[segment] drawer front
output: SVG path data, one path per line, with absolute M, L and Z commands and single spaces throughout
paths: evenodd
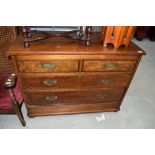
M 82 113 L 95 112 L 114 111 L 118 111 L 120 103 L 116 102 L 103 102 L 105 103 L 100 103 L 96 104 L 92 103 L 88 104 L 74 104 L 59 106 L 55 105 L 51 106 L 38 106 L 40 105 L 32 106 L 27 106 L 28 111 L 28 115 L 33 116 L 44 116 L 49 115 L 66 114 L 73 114 Z
M 23 84 L 23 88 L 26 89 L 37 89 L 35 90 L 44 89 L 63 89 L 70 88 L 74 89 L 77 88 L 79 80 L 78 76 L 22 76 L 21 79 Z
M 115 101 L 115 102 L 120 101 L 121 98 L 123 94 L 124 90 L 124 88 L 116 88 L 118 89 L 112 88 L 103 88 L 101 89 L 93 89 L 83 90 L 79 91 L 79 96 L 81 99 L 81 103 L 100 103 L 104 102 Z
M 81 90 L 76 91 L 54 92 L 47 92 L 43 91 L 37 92 L 26 92 L 25 94 L 29 104 L 34 105 L 34 104 L 39 105 L 56 105 L 61 106 L 67 104 L 81 104 L 96 103 L 100 103 L 110 101 L 120 101 L 122 94 L 123 96 L 124 89 L 122 88 L 119 88 L 115 89 L 107 89 Z
M 102 74 L 88 75 L 84 75 L 68 76 L 70 75 L 62 76 L 57 76 L 59 75 L 53 76 L 38 76 L 40 75 L 31 76 L 27 75 L 23 76 L 22 74 L 21 78 L 24 90 L 25 89 L 30 89 L 39 90 L 44 89 L 42 90 L 48 89 L 46 90 L 53 89 L 67 89 L 86 88 L 95 88 L 112 87 L 116 86 L 117 87 L 122 87 L 127 86 L 128 83 L 131 77 L 131 74 L 113 74 L 107 73 L 109 74 Z
M 53 92 L 47 91 L 49 92 L 45 91 L 47 92 L 43 91 L 39 91 L 41 92 L 26 92 L 25 94 L 29 104 L 34 105 L 34 104 L 39 105 L 44 105 L 42 106 L 49 105 L 56 105 L 63 106 L 65 102 L 66 103 L 68 104 L 72 103 L 75 103 L 78 98 L 78 95 L 76 91 L 71 91 L 59 92 L 61 91 L 57 92 Z
M 18 59 L 17 64 L 19 72 L 30 72 L 28 73 L 37 72 L 77 72 L 78 70 L 78 61 L 25 61 L 27 60 L 23 61 L 19 60 Z
M 80 76 L 80 87 L 83 88 L 95 88 L 112 87 L 123 87 L 127 86 L 131 77 L 131 74 L 113 74 L 107 73 L 109 74 L 102 74 L 88 75 Z
M 132 72 L 136 64 L 136 61 L 84 61 L 83 71 L 88 72 L 96 72 L 94 71 L 98 72 L 107 71 L 105 72 L 113 71 L 117 71 Z

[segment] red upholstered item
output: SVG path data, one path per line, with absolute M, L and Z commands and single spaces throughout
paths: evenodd
M 7 90 L 5 89 L 3 85 L 6 80 L 7 79 L 9 75 L 7 74 L 0 74 L 0 110 L 7 109 L 11 109 L 13 108 L 12 105 L 10 97 Z M 14 87 L 13 91 L 15 95 L 17 100 L 18 100 L 19 104 L 21 104 L 22 100 L 23 100 L 20 92 L 18 83 L 17 82 L 15 89 Z

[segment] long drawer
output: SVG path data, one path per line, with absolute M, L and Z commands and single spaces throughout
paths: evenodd
M 124 91 L 124 88 L 117 88 L 117 90 L 107 88 L 105 89 L 86 89 L 74 91 L 52 91 L 54 92 L 48 91 L 36 91 L 32 92 L 32 91 L 25 92 L 26 97 L 28 101 L 28 104 L 33 105 L 55 105 L 74 104 L 72 103 L 79 104 L 96 103 L 100 103 L 110 101 L 120 101 L 122 95 Z
M 95 88 L 112 87 L 116 86 L 117 87 L 122 87 L 127 86 L 128 83 L 131 77 L 131 74 L 123 73 L 124 74 L 116 73 L 109 73 L 107 74 L 87 74 L 85 75 L 79 74 L 72 76 L 74 75 L 66 75 L 60 76 L 62 75 L 57 75 L 53 76 L 48 74 L 49 75 L 33 75 L 25 74 L 21 76 L 21 79 L 23 84 L 23 88 L 26 89 L 32 89 L 36 90 L 47 89 L 45 90 L 54 89 L 66 89 L 85 88 Z
M 24 60 L 26 61 L 20 60 L 18 60 L 17 63 L 17 65 L 19 72 L 24 73 L 35 73 L 39 72 L 43 73 L 42 72 L 46 73 L 55 72 L 78 72 L 78 61 L 66 60 L 58 60 L 48 61 L 44 60 L 40 61 Z
M 105 71 L 103 72 L 119 71 L 128 72 L 132 72 L 135 67 L 136 63 L 136 61 L 119 61 L 111 60 L 113 61 L 108 60 L 104 61 L 96 60 L 92 61 L 94 60 L 88 61 L 86 60 L 85 62 L 84 60 L 83 71 L 88 72 L 101 72 Z

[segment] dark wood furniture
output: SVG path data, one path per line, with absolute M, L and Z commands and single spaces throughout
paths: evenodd
M 116 49 L 110 46 L 104 47 L 101 43 L 101 38 L 96 34 L 92 35 L 94 38 L 91 46 L 86 46 L 82 43 L 77 41 L 72 41 L 69 39 L 61 37 L 57 38 L 53 37 L 46 40 L 42 40 L 38 42 L 34 42 L 33 45 L 28 48 L 23 48 L 23 40 L 21 36 L 18 36 L 14 44 L 6 54 L 11 57 L 14 63 L 14 67 L 19 80 L 21 89 L 23 94 L 29 116 L 32 117 L 37 116 L 61 114 L 68 114 L 92 112 L 101 112 L 118 111 L 123 100 L 134 75 L 143 54 L 145 54 L 143 50 L 133 43 L 132 43 L 126 48 L 120 48 Z
M 74 39 L 78 40 L 85 41 L 85 43 L 88 47 L 91 43 L 91 36 L 92 26 L 84 26 L 86 27 L 80 26 L 22 26 L 21 29 L 23 33 L 23 39 L 24 47 L 26 48 L 30 47 L 30 43 L 36 41 L 38 41 L 49 38 L 49 37 L 60 36 L 68 37 Z M 20 27 L 17 28 L 20 29 Z

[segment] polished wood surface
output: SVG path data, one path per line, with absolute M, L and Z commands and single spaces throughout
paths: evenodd
M 59 55 L 61 54 L 57 55 L 53 54 L 54 55 L 38 55 L 24 56 L 26 55 L 20 56 L 15 56 L 15 59 L 21 61 L 21 60 L 28 61 L 32 60 L 35 61 L 40 60 L 38 61 L 43 61 L 56 60 L 60 61 L 61 60 L 135 60 L 137 61 L 138 57 L 145 53 L 141 52 L 140 52 L 141 54 L 130 55 L 130 52 L 125 54 L 124 56 L 124 54 L 112 53 L 111 54 L 107 53 L 103 53 L 97 54 L 95 51 L 93 56 L 93 54 L 87 55 L 89 54 L 83 55 L 84 54 L 75 55 L 72 53 L 73 54 Z
M 56 92 L 57 91 L 50 92 L 52 91 L 33 91 L 25 92 L 29 104 L 32 105 L 54 105 L 62 106 L 65 104 L 86 104 L 91 102 L 94 103 L 99 103 L 105 101 L 120 101 L 122 95 L 124 90 L 123 88 L 117 88 L 117 91 L 112 90 L 114 89 L 104 88 L 106 89 L 93 89 L 89 90 L 85 89 L 84 90 L 66 91 L 60 91 L 60 90 Z
M 115 71 L 126 71 L 130 72 L 133 71 L 134 67 L 135 67 L 136 61 L 84 61 L 84 64 L 83 71 L 89 72 L 96 71 L 104 72 Z
M 46 40 L 41 40 L 37 42 L 33 42 L 31 47 L 29 48 L 25 48 L 23 47 L 23 43 L 22 36 L 17 37 L 15 42 L 13 46 L 11 47 L 9 51 L 7 51 L 7 55 L 28 55 L 26 56 L 35 55 L 57 55 L 55 54 L 62 55 L 85 55 L 89 54 L 88 55 L 102 54 L 111 55 L 112 53 L 116 55 L 126 55 L 128 52 L 128 55 L 139 55 L 144 54 L 144 51 L 132 42 L 129 44 L 128 48 L 125 48 L 121 47 L 116 49 L 111 46 L 104 47 L 101 43 L 101 38 L 100 34 L 96 34 L 92 35 L 92 42 L 91 46 L 86 46 L 79 41 L 73 41 L 67 38 L 60 37 L 54 38 L 50 38 Z M 93 38 L 94 36 L 94 40 Z
M 31 48 L 24 49 L 20 35 L 16 40 L 14 44 L 7 53 L 13 60 L 16 73 L 18 77 L 28 112 L 29 117 L 60 114 L 67 114 L 91 112 L 114 111 L 118 111 L 125 95 L 134 75 L 142 56 L 146 53 L 132 42 L 128 48 L 120 48 L 116 49 L 111 46 L 103 47 L 100 41 L 101 40 L 100 36 L 96 34 L 96 38 L 94 39 L 89 47 L 86 46 L 82 43 L 64 38 L 54 38 L 31 43 Z
M 19 61 L 21 60 L 17 61 L 17 64 L 19 72 L 23 72 L 26 73 L 26 72 L 30 73 L 37 72 L 35 73 L 40 72 L 77 72 L 78 70 L 78 61 L 50 61 L 51 60 L 47 61 Z
M 27 75 L 21 76 L 21 79 L 23 83 L 23 88 L 27 90 L 32 90 L 32 89 L 36 90 L 40 89 L 39 90 L 45 89 L 49 90 L 52 89 L 64 89 L 69 88 L 73 89 L 78 87 L 79 83 L 79 77 L 76 75 L 57 75 L 53 76 L 48 74 L 47 75 L 43 75 L 39 74 L 39 78 L 38 75 Z
M 117 73 L 111 73 L 105 74 L 107 73 L 99 74 L 101 73 L 82 74 L 82 72 L 79 76 L 79 72 L 78 74 L 72 74 L 68 75 L 64 74 L 58 75 L 53 75 L 47 74 L 43 75 L 41 74 L 37 75 L 31 74 L 32 75 L 26 74 L 22 75 L 21 78 L 23 85 L 24 90 L 43 90 L 60 89 L 64 89 L 91 88 L 99 88 L 115 86 L 115 87 L 119 86 L 124 87 L 122 86 L 127 86 L 129 81 L 131 78 L 131 74 L 129 73 L 121 73 L 123 74 Z
M 119 111 L 119 103 L 115 102 L 102 102 L 104 103 L 93 104 L 95 103 L 81 104 L 65 105 L 63 105 L 63 108 L 59 106 L 52 105 L 48 106 L 27 106 L 28 112 L 29 112 L 28 115 L 29 117 L 42 116 L 56 115 L 69 114 L 74 114 L 96 112 L 112 112 Z
M 101 74 L 97 74 L 97 73 L 93 75 L 89 74 L 85 75 L 81 75 L 80 77 L 80 81 L 79 84 L 80 86 L 78 87 L 83 88 L 95 88 L 112 87 L 123 87 L 127 86 L 129 81 L 131 78 L 131 74 L 127 74 L 113 73 L 104 74 L 106 73 Z

